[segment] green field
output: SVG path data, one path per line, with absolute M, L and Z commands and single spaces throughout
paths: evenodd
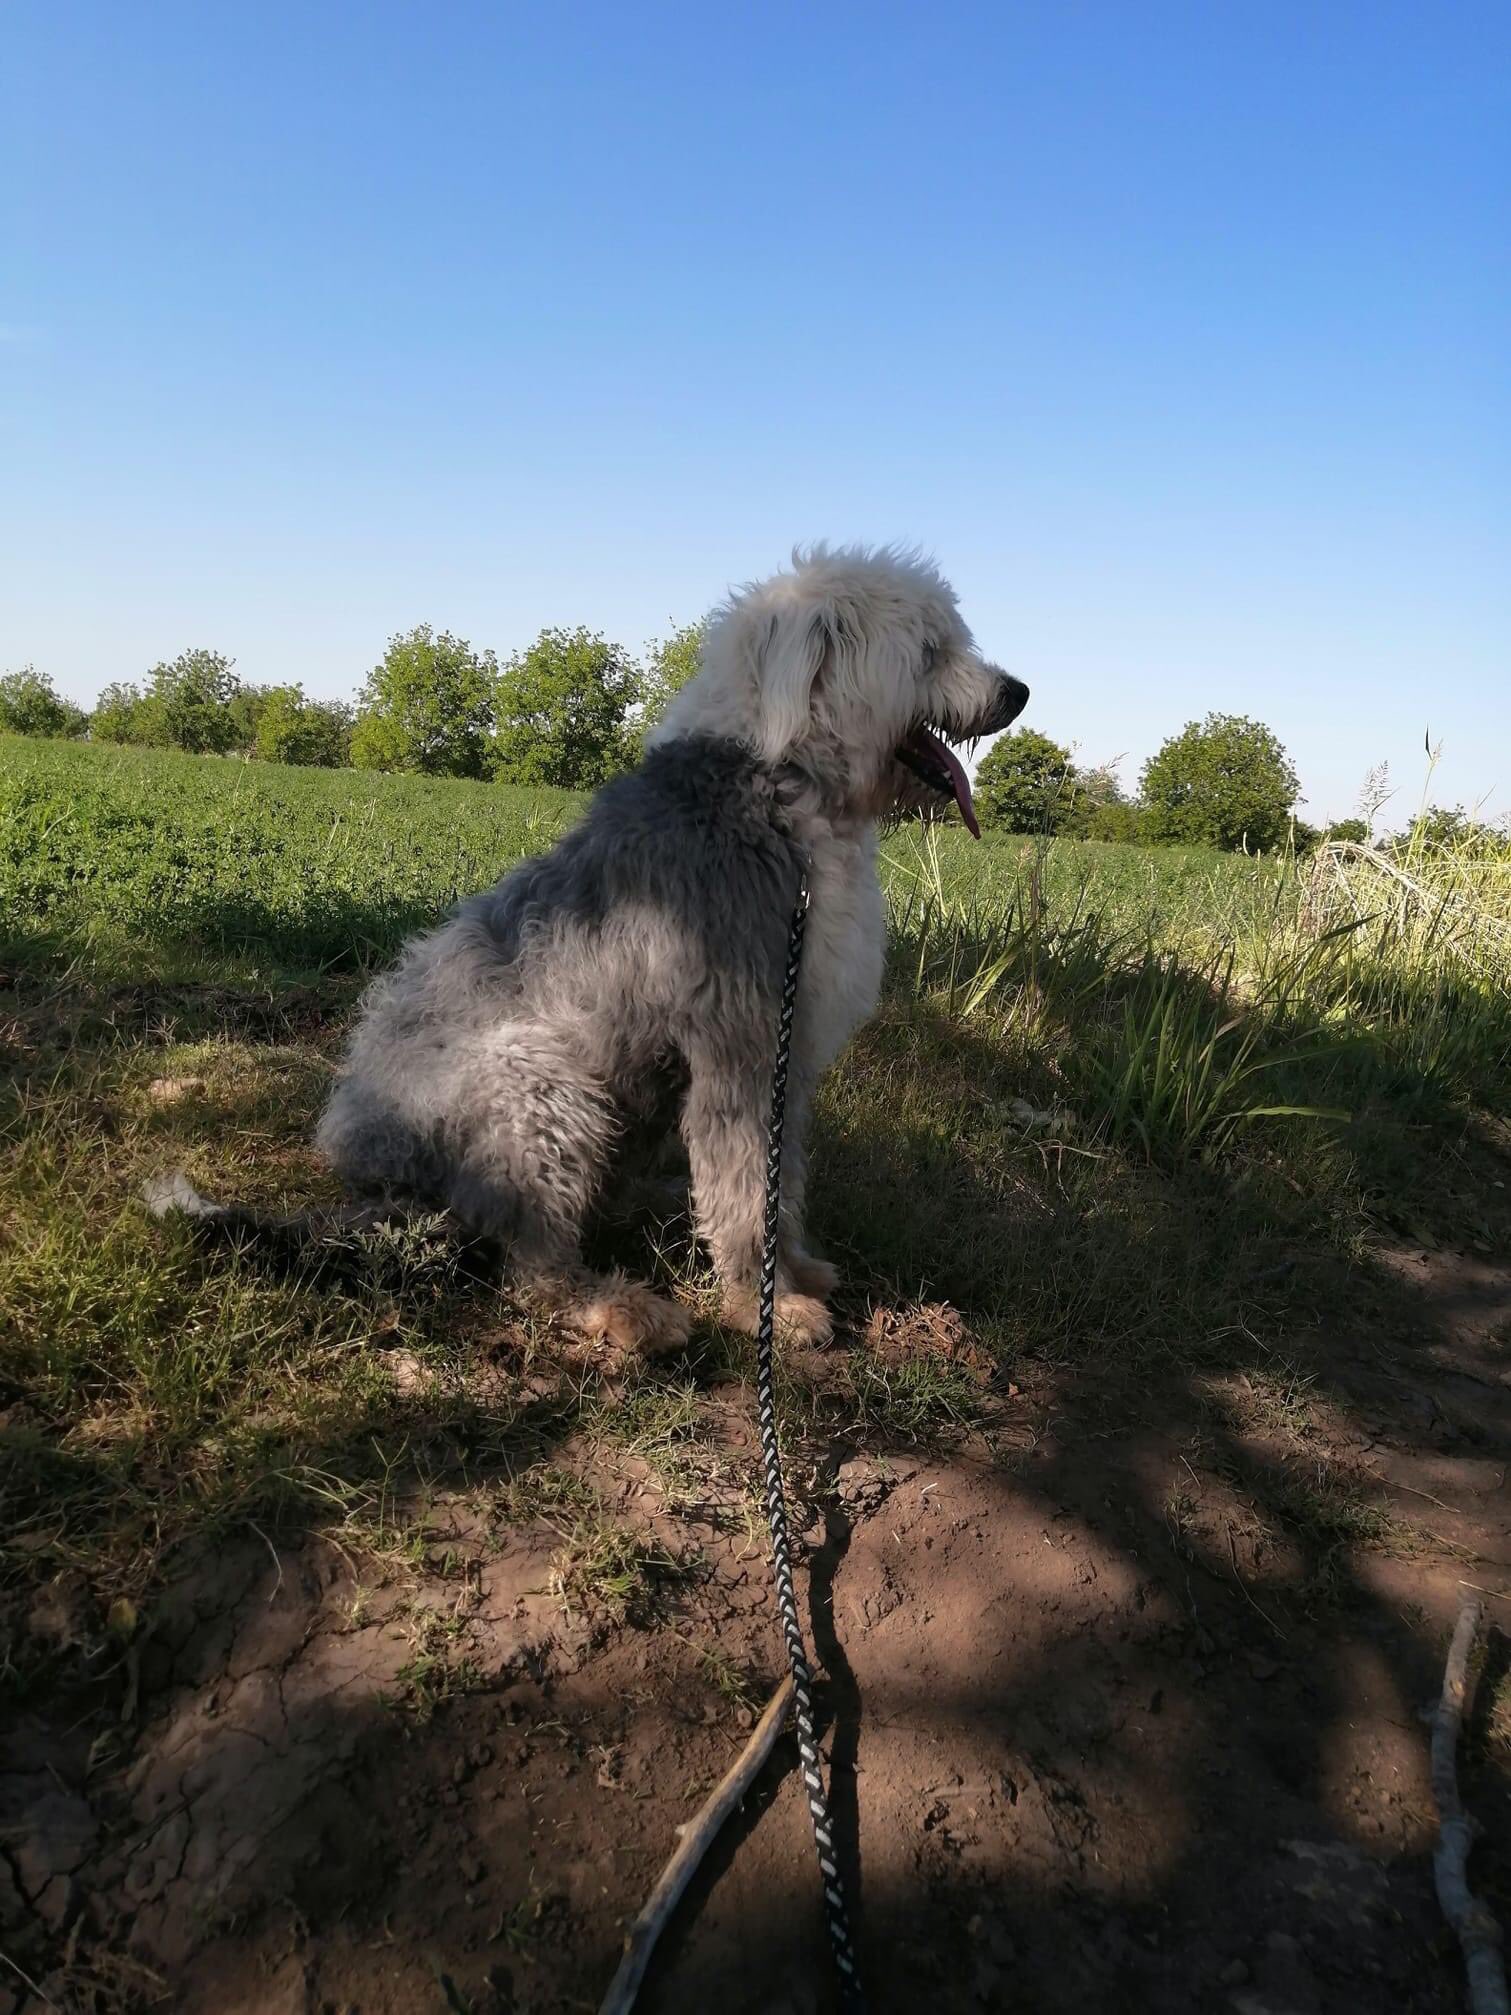
M 0 1547 L 20 1582 L 62 1559 L 85 1564 L 104 1589 L 144 1590 L 188 1535 L 224 1519 L 359 1520 L 384 1463 L 418 1460 L 416 1405 L 385 1370 L 401 1347 L 451 1391 L 448 1432 L 466 1427 L 468 1366 L 498 1327 L 498 1294 L 461 1280 L 441 1248 L 413 1251 L 353 1282 L 289 1282 L 231 1254 L 212 1260 L 138 1204 L 142 1177 L 182 1163 L 210 1191 L 299 1207 L 330 1192 L 307 1144 L 362 974 L 455 899 L 561 832 L 581 803 L 560 793 L 8 739 L 0 744 L 0 1026 L 7 1066 L 0 1119 L 0 1372 L 8 1392 Z M 990 838 L 913 827 L 885 841 L 894 947 L 884 1008 L 832 1076 L 819 1111 L 814 1207 L 820 1234 L 844 1265 L 855 1323 L 874 1305 L 949 1300 L 996 1367 L 1096 1361 L 1142 1379 L 1152 1364 L 1245 1364 L 1271 1377 L 1288 1329 L 1348 1291 L 1346 1267 L 1390 1226 L 1474 1241 L 1479 1209 L 1464 1176 L 1465 1142 L 1511 1086 L 1511 991 L 1498 935 L 1507 914 L 1505 870 L 1397 903 L 1289 861 Z M 970 1409 L 958 1369 L 928 1357 L 889 1368 L 859 1352 L 794 1403 L 888 1436 L 930 1432 Z M 669 1248 L 659 1264 L 708 1319 L 699 1348 L 743 1362 L 740 1343 L 720 1335 L 697 1254 Z M 560 1407 L 612 1434 L 622 1417 L 579 1380 L 563 1385 Z M 515 1314 L 522 1364 L 550 1345 Z
M 72 949 L 109 945 L 112 959 L 199 953 L 292 967 L 347 968 L 393 950 L 410 933 L 522 855 L 550 845 L 585 802 L 570 792 L 464 781 L 292 767 L 160 751 L 0 737 L 0 908 L 8 928 L 47 932 Z M 1261 924 L 1276 901 L 1295 902 L 1283 866 L 1198 850 L 1146 850 L 1065 842 L 1031 850 L 1049 901 L 1061 905 L 1084 887 L 1102 910 L 1173 933 L 1220 920 L 1235 929 Z M 1025 841 L 1012 838 L 977 843 L 950 827 L 926 850 L 915 831 L 893 836 L 887 847 L 889 887 L 900 902 L 919 891 L 988 904 L 1012 901 L 1025 877 Z

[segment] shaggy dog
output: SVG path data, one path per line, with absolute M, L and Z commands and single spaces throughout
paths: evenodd
M 604 786 L 581 821 L 549 854 L 523 862 L 406 951 L 395 971 L 370 989 L 316 1143 L 359 1196 L 426 1201 L 503 1250 L 525 1296 L 586 1338 L 650 1352 L 686 1340 L 687 1313 L 640 1282 L 591 1272 L 582 1258 L 582 1232 L 626 1125 L 677 1095 L 695 1219 L 721 1280 L 724 1320 L 753 1328 L 761 1257 L 766 1129 L 787 934 L 804 865 L 812 889 L 788 1080 L 777 1310 L 785 1328 L 812 1342 L 827 1338 L 835 1271 L 810 1251 L 804 1232 L 807 1122 L 819 1077 L 877 1001 L 886 934 L 876 861 L 878 820 L 954 800 L 975 832 L 968 782 L 948 744 L 1006 728 L 1027 701 L 1026 687 L 981 658 L 947 584 L 921 559 L 893 551 L 814 548 L 770 580 L 739 590 L 709 621 L 700 667 L 651 736 L 641 768 Z M 163 1201 L 202 1216 L 218 1213 L 182 1185 Z

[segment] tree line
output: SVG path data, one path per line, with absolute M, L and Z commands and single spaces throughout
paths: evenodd
M 493 653 L 425 624 L 392 638 L 381 660 L 369 673 L 354 705 L 312 698 L 297 684 L 262 686 L 241 681 L 231 657 L 199 648 L 152 667 L 143 681 L 107 684 L 90 712 L 59 696 L 51 679 L 31 666 L 0 676 L 0 730 L 301 764 L 484 779 L 589 790 L 638 759 L 644 736 L 697 666 L 703 625 L 688 625 L 648 645 L 643 661 L 586 627 L 544 629 L 531 645 L 500 664 Z
M 1204 845 L 1227 850 L 1271 851 L 1286 844 L 1314 845 L 1322 834 L 1294 818 L 1300 781 L 1280 741 L 1268 727 L 1247 717 L 1214 713 L 1169 738 L 1143 767 L 1136 797 L 1127 795 L 1113 766 L 1080 767 L 1069 750 L 1032 727 L 1007 734 L 994 744 L 978 766 L 974 792 L 982 821 L 1012 832 L 1061 834 L 1128 843 Z M 1361 820 L 1329 833 L 1363 838 L 1368 830 Z
M 1384 764 L 1367 774 L 1360 799 L 1360 814 L 1317 827 L 1296 815 L 1299 780 L 1285 750 L 1270 728 L 1245 716 L 1214 713 L 1171 736 L 1143 766 L 1136 795 L 1126 793 L 1112 765 L 1081 767 L 1069 750 L 1034 728 L 1018 729 L 999 738 L 978 765 L 973 789 L 981 822 L 1012 833 L 1061 835 L 1142 845 L 1190 845 L 1268 853 L 1285 847 L 1305 855 L 1324 841 L 1368 843 L 1375 839 L 1379 813 L 1393 793 Z M 1505 835 L 1461 807 L 1425 806 L 1385 844 L 1422 851 L 1460 851 L 1505 847 Z
M 143 682 L 107 684 L 91 713 L 60 697 L 49 678 L 29 667 L 0 676 L 0 731 L 254 757 L 271 762 L 390 771 L 591 789 L 638 760 L 646 733 L 697 668 L 704 626 L 695 622 L 648 644 L 642 660 L 587 628 L 549 628 L 501 665 L 493 654 L 425 623 L 392 638 L 353 704 L 310 698 L 298 684 L 260 686 L 241 681 L 230 658 L 206 648 L 152 667 Z M 1033 727 L 1001 736 L 978 764 L 974 791 L 982 823 L 1010 833 L 1063 835 L 1147 845 L 1182 844 L 1265 852 L 1289 845 L 1304 853 L 1323 838 L 1366 841 L 1383 796 L 1364 807 L 1368 815 L 1319 829 L 1295 817 L 1299 778 L 1271 729 L 1244 716 L 1213 714 L 1171 736 L 1143 767 L 1136 795 L 1126 794 L 1112 765 L 1082 767 L 1070 751 Z M 1432 807 L 1413 828 L 1431 844 L 1460 845 L 1483 830 L 1460 808 Z

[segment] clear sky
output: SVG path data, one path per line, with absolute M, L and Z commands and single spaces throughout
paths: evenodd
M 1435 797 L 1511 807 L 1511 10 L 1502 1 L 984 0 L 982 5 L 454 4 L 9 0 L 0 31 L 0 667 L 32 661 L 79 700 L 194 643 L 230 651 L 245 677 L 349 694 L 395 630 L 425 619 L 506 653 L 546 623 L 588 622 L 635 647 L 813 537 L 917 540 L 938 556 L 983 644 L 1034 687 L 1028 722 L 1135 772 L 1163 736 L 1214 707 L 1264 718 L 1293 752 L 1313 818 L 1348 812 L 1367 766 L 1389 759 L 1405 805 L 1419 789 L 1424 730 L 1446 745 Z

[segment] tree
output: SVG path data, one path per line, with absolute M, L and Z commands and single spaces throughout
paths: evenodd
M 1069 820 L 1074 800 L 1072 784 L 1075 774 L 1069 751 L 1036 729 L 1026 728 L 1002 734 L 982 759 L 975 773 L 973 793 L 981 821 L 1011 832 L 1038 833 L 1062 831 Z
M 249 684 L 241 684 L 229 703 L 230 736 L 227 746 L 239 753 L 249 755 L 255 752 L 261 718 L 273 688 Z
M 1370 831 L 1368 822 L 1363 817 L 1349 817 L 1332 823 L 1326 828 L 1323 837 L 1324 841 L 1334 841 L 1364 844 L 1368 842 Z
M 1283 844 L 1300 783 L 1281 744 L 1269 728 L 1248 718 L 1213 713 L 1202 723 L 1189 722 L 1179 735 L 1169 738 L 1143 769 L 1141 787 L 1154 839 L 1170 843 L 1270 850 Z
M 71 737 L 83 734 L 88 718 L 81 709 L 58 695 L 49 676 L 37 673 L 30 664 L 20 670 L 0 675 L 0 729 L 25 735 Z
M 225 753 L 237 745 L 238 724 L 233 707 L 242 686 L 233 669 L 234 660 L 205 648 L 186 651 L 175 659 L 154 666 L 148 676 L 148 689 L 134 712 L 135 739 L 175 747 L 191 753 Z
M 89 729 L 92 740 L 119 744 L 139 742 L 145 739 L 141 719 L 145 697 L 140 687 L 131 682 L 112 682 L 102 690 L 90 719 Z
M 1392 842 L 1396 850 L 1405 854 L 1446 853 L 1464 854 L 1482 851 L 1497 841 L 1493 829 L 1477 820 L 1460 805 L 1455 807 L 1427 806 Z
M 263 693 L 252 750 L 260 760 L 307 766 L 342 767 L 347 761 L 352 732 L 352 710 L 340 701 L 323 702 L 307 698 L 298 684 L 271 687 Z
M 667 638 L 653 640 L 646 646 L 646 656 L 639 683 L 637 713 L 634 727 L 636 742 L 642 747 L 648 733 L 663 717 L 672 700 L 699 670 L 707 626 L 703 620 L 676 628 Z
M 508 661 L 497 682 L 494 775 L 510 782 L 592 789 L 626 766 L 632 752 L 625 722 L 637 692 L 637 670 L 627 652 L 582 627 L 572 630 L 544 629 L 529 648 Z
M 493 652 L 475 653 L 467 642 L 423 624 L 391 639 L 382 660 L 368 675 L 360 696 L 349 756 L 356 768 L 480 778 L 487 773 L 497 667 Z
M 1129 808 L 1114 765 L 1104 764 L 1082 770 L 1071 761 L 1066 774 L 1064 811 L 1057 805 L 1054 829 L 1081 837 L 1103 836 L 1109 827 L 1122 833 L 1127 823 L 1117 815 Z
M 1144 808 L 1120 797 L 1095 806 L 1082 826 L 1077 827 L 1078 836 L 1107 843 L 1146 845 L 1150 843 L 1149 818 Z

